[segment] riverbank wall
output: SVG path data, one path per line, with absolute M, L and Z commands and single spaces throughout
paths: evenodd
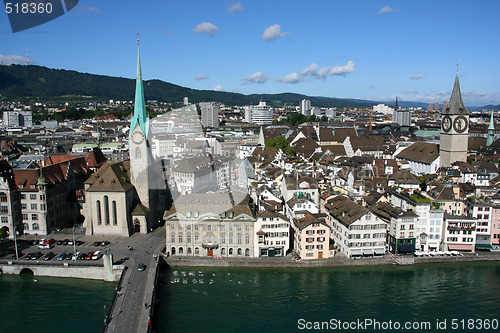
M 337 258 L 295 261 L 287 257 L 276 258 L 234 258 L 214 259 L 206 257 L 189 257 L 171 256 L 164 259 L 170 267 L 226 267 L 285 268 L 329 267 L 356 266 L 402 265 L 407 265 L 439 263 L 481 262 L 494 261 L 500 261 L 500 253 L 487 253 L 489 254 L 456 256 L 430 257 L 421 258 L 410 256 L 397 257 L 389 256 L 378 258 L 367 258 L 357 259 Z
M 25 272 L 31 272 L 35 276 L 57 277 L 68 278 L 74 278 L 100 280 L 113 282 L 119 280 L 124 267 L 123 265 L 114 265 L 112 268 L 111 275 L 103 266 L 93 265 L 78 265 L 78 263 L 64 263 L 58 264 L 36 263 L 37 262 L 22 264 L 9 261 L 4 263 L 0 263 L 0 273 L 18 275 Z

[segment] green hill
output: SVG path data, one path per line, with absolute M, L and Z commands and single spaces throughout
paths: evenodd
M 8 66 L 0 66 L 0 93 L 3 99 L 24 101 L 31 100 L 54 101 L 83 99 L 81 96 L 92 96 L 93 100 L 106 101 L 110 99 L 119 100 L 130 100 L 134 98 L 135 83 L 134 79 L 91 74 L 68 70 L 62 70 L 33 65 L 28 66 L 22 65 L 12 65 Z M 372 106 L 373 102 L 368 101 L 341 99 L 321 97 L 311 97 L 299 94 L 290 93 L 272 94 L 259 94 L 245 95 L 237 93 L 215 91 L 211 90 L 197 90 L 183 87 L 159 80 L 144 81 L 145 99 L 150 100 L 156 100 L 166 102 L 181 102 L 184 97 L 188 97 L 190 102 L 195 103 L 203 101 L 216 101 L 229 105 L 243 105 L 256 104 L 262 99 L 272 106 L 293 105 L 299 105 L 301 100 L 305 98 L 311 100 L 312 105 L 317 107 L 360 108 Z

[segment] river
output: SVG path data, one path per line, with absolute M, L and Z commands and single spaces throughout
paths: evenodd
M 474 332 L 480 325 L 489 326 L 492 333 L 500 330 L 498 323 L 500 319 L 500 263 L 461 263 L 457 264 L 436 264 L 405 266 L 348 267 L 281 269 L 203 268 L 167 268 L 161 275 L 153 323 L 153 332 L 287 332 L 322 324 L 324 328 L 348 327 L 345 324 L 374 323 L 371 327 L 348 326 L 358 331 L 394 331 L 387 325 L 404 325 L 410 323 L 413 332 Z

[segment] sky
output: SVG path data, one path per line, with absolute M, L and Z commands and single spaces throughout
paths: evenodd
M 5 10 L 0 11 L 0 63 L 26 63 L 26 48 L 31 63 L 52 68 L 64 69 L 96 74 L 134 78 L 136 73 L 137 37 L 139 33 L 143 80 L 158 79 L 188 88 L 256 94 L 291 92 L 314 96 L 390 101 L 395 99 L 431 103 L 449 101 L 458 66 L 463 99 L 467 107 L 500 103 L 500 24 L 498 20 L 500 1 L 436 0 L 240 0 L 185 0 L 181 1 L 163 0 L 80 0 L 76 7 L 62 16 L 44 24 L 24 31 L 13 33 Z

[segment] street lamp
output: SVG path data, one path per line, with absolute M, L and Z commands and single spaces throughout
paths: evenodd
M 77 252 L 76 249 L 75 232 L 75 226 L 73 226 L 73 241 L 74 251 L 74 255 L 73 257 L 76 262 L 77 257 L 76 259 Z

